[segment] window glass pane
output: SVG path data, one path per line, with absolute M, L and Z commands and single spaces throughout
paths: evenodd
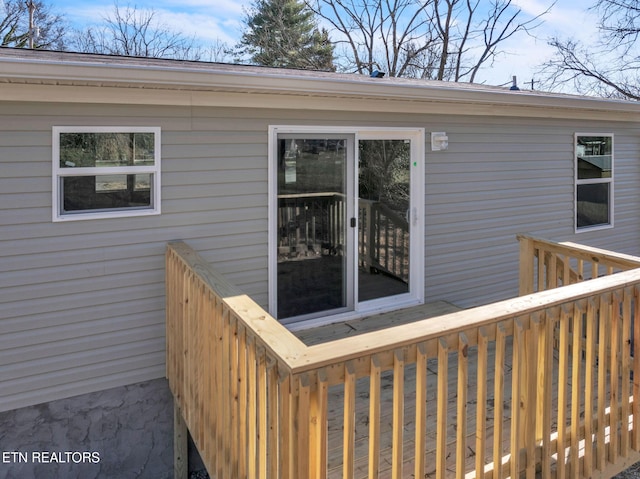
M 584 227 L 610 224 L 609 211 L 610 183 L 600 183 L 598 184 L 585 184 L 577 185 L 577 228 Z
M 347 307 L 347 258 L 345 254 L 346 240 L 346 190 L 347 140 L 338 138 L 318 139 L 280 139 L 278 143 L 278 224 L 277 251 L 278 255 L 277 276 L 278 295 L 277 299 L 278 319 L 283 319 Z
M 62 196 L 62 212 L 132 208 L 152 208 L 152 174 L 136 174 L 134 175 L 110 175 L 65 177 L 61 178 Z
M 60 133 L 60 168 L 97 167 L 148 166 L 153 166 L 155 153 L 154 148 L 154 133 Z
M 579 136 L 577 139 L 576 151 L 578 174 L 578 179 L 607 178 L 611 178 L 612 160 L 612 137 L 608 136 Z

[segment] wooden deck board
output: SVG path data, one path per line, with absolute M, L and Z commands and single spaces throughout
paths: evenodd
M 408 366 L 405 371 L 405 388 L 404 464 L 403 477 L 413 478 L 415 419 L 415 366 Z M 390 476 L 391 466 L 391 444 L 393 401 L 392 403 L 391 375 L 387 374 L 382 376 L 382 398 L 380 428 L 380 477 Z M 329 412 L 329 477 L 341 478 L 342 456 L 341 426 L 342 412 L 342 390 L 337 387 L 330 390 L 330 402 L 333 406 Z M 435 377 L 436 372 L 428 372 L 427 413 L 427 435 L 425 461 L 425 477 L 435 477 L 436 448 L 435 435 L 437 414 Z M 368 450 L 368 430 L 369 418 L 366 401 L 362 401 L 363 405 L 356 410 L 356 431 L 355 478 L 367 478 Z M 455 465 L 455 455 L 457 416 L 457 410 L 455 401 L 456 389 L 456 376 L 449 373 L 449 398 L 447 412 L 448 433 L 447 444 L 447 463 L 452 475 Z M 466 470 L 472 470 L 475 464 L 475 422 L 473 412 L 469 411 L 467 425 L 465 454 Z M 476 372 L 470 368 L 469 375 L 470 383 L 468 399 L 468 407 L 474 407 L 476 395 Z M 503 439 L 506 448 L 509 442 L 509 419 L 506 414 L 502 421 L 506 430 Z M 357 394 L 367 394 L 368 384 L 365 378 L 358 381 Z M 491 444 L 493 438 L 489 431 L 486 444 Z M 491 406 L 487 412 L 488 417 L 493 418 L 493 409 Z M 485 451 L 488 463 L 491 450 Z M 492 391 L 487 401 L 493 401 Z M 510 388 L 505 388 L 506 394 L 510 395 Z M 491 392 L 493 385 L 491 381 L 488 386 Z
M 417 306 L 389 312 L 381 313 L 349 321 L 344 321 L 323 326 L 293 332 L 296 336 L 308 346 L 327 342 L 346 337 L 384 329 L 390 327 L 409 323 L 458 311 L 462 309 L 452 304 L 444 301 L 436 301 Z

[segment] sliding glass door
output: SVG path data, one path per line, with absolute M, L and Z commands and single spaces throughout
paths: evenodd
M 338 312 L 353 308 L 350 278 L 348 223 L 352 213 L 346 198 L 351 194 L 349 170 L 353 160 L 353 138 L 337 135 L 328 135 L 320 137 L 313 135 L 283 135 L 278 137 L 277 198 L 277 317 L 282 318 L 312 315 L 329 311 Z
M 423 162 L 421 143 L 423 136 L 418 130 L 362 130 L 321 133 L 314 131 L 281 131 L 276 128 L 272 136 L 270 231 L 270 304 L 272 314 L 285 323 L 352 313 L 373 308 L 383 308 L 421 299 L 422 243 L 421 234 Z
M 409 293 L 409 285 L 411 260 L 410 239 L 411 190 L 410 173 L 411 147 L 410 140 L 395 140 L 374 139 L 359 141 L 358 208 L 359 219 L 358 240 L 358 302 Z

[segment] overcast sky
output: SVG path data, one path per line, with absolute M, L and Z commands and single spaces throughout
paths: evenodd
M 552 55 L 552 51 L 547 44 L 547 39 L 554 36 L 565 38 L 581 39 L 587 41 L 595 36 L 597 20 L 586 8 L 593 3 L 588 0 L 558 0 L 545 17 L 543 25 L 535 31 L 536 37 L 520 34 L 503 45 L 502 50 L 506 51 L 492 68 L 486 68 L 476 81 L 495 85 L 509 83 L 512 76 L 517 75 L 520 85 L 530 82 L 539 66 Z M 128 3 L 138 9 L 154 9 L 159 20 L 172 29 L 200 39 L 205 45 L 219 39 L 233 46 L 242 34 L 244 13 L 252 4 L 252 0 L 137 0 Z M 98 23 L 114 9 L 114 0 L 94 0 L 90 2 L 77 0 L 53 0 L 56 13 L 62 13 L 72 26 L 79 27 Z M 527 14 L 538 15 L 548 7 L 553 0 L 513 0 Z M 118 4 L 122 7 L 127 5 L 126 1 L 120 0 Z

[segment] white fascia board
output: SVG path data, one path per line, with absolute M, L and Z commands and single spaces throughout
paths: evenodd
M 0 56 L 0 82 L 43 85 L 78 86 L 156 91 L 160 97 L 170 91 L 203 94 L 217 92 L 260 95 L 279 95 L 283 97 L 308 97 L 327 98 L 380 101 L 384 103 L 375 107 L 379 111 L 407 111 L 395 108 L 393 102 L 415 102 L 422 105 L 421 112 L 432 112 L 429 106 L 446 105 L 453 114 L 524 116 L 624 120 L 640 120 L 640 103 L 586 97 L 522 91 L 516 92 L 460 83 L 407 81 L 402 79 L 373 79 L 360 75 L 333 74 L 289 71 L 282 73 L 275 69 L 207 64 L 170 64 L 121 62 L 116 59 L 102 62 L 8 58 Z M 358 104 L 350 106 L 350 110 L 357 109 Z

